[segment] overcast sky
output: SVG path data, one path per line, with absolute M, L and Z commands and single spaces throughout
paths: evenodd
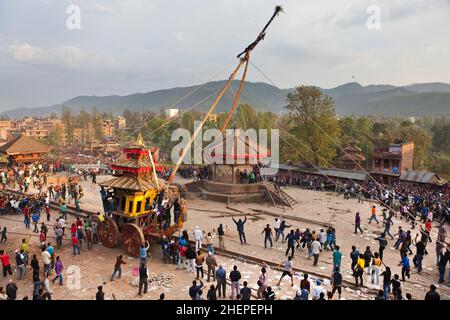
M 363 85 L 385 83 L 400 85 L 422 82 L 450 82 L 450 0 L 207 0 L 0 0 L 0 110 L 22 107 L 37 107 L 59 103 L 79 95 L 93 95 L 128 94 L 178 86 L 187 86 L 226 78 L 236 62 L 235 56 L 253 40 L 272 13 L 275 5 L 281 4 L 286 11 L 275 19 L 264 40 L 253 53 L 252 61 L 280 87 L 285 88 L 301 84 L 312 84 L 327 88 L 355 80 Z M 79 6 L 81 15 L 80 29 L 70 30 L 67 26 L 67 7 L 72 4 Z M 366 24 L 370 15 L 366 9 L 372 5 L 377 5 L 381 11 L 380 29 L 369 29 Z M 248 79 L 252 81 L 265 81 L 255 69 L 250 67 Z

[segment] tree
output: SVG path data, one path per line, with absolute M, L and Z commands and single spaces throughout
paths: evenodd
M 450 118 L 446 118 L 442 117 L 444 118 L 437 119 L 432 126 L 431 129 L 432 135 L 433 133 L 432 144 L 433 150 L 436 152 L 441 152 L 446 154 L 450 154 Z
M 140 113 L 135 111 L 131 111 L 127 109 L 122 113 L 122 116 L 126 119 L 127 127 L 130 128 L 137 128 L 141 126 L 141 121 L 142 119 Z
M 402 121 L 402 128 L 400 134 L 403 139 L 410 141 L 414 141 L 414 169 L 418 170 L 426 169 L 425 162 L 428 156 L 429 158 L 429 153 L 431 142 L 431 137 L 429 133 L 425 129 L 415 126 L 412 123 L 408 124 Z
M 334 108 L 334 103 L 332 98 L 322 93 L 317 87 L 309 86 L 300 86 L 295 88 L 295 92 L 288 94 L 287 99 L 288 103 L 286 107 L 289 111 L 289 117 L 294 125 L 290 132 L 310 148 L 309 150 L 304 148 L 297 144 L 304 156 L 317 165 L 325 166 L 335 159 L 336 155 L 336 148 L 335 143 L 338 143 L 340 136 L 340 130 Z
M 91 115 L 91 114 L 82 109 L 79 113 L 75 120 L 76 125 L 77 125 L 82 128 L 88 128 L 88 127 L 92 120 Z
M 92 126 L 93 124 L 95 138 L 98 140 L 102 140 L 103 138 L 102 123 L 102 119 L 103 121 L 101 114 L 97 112 L 97 110 L 94 106 L 92 113 Z
M 244 130 L 251 129 L 259 130 L 258 115 L 255 109 L 251 106 L 247 104 L 240 104 L 237 109 L 236 111 L 235 118 L 236 128 L 240 128 Z M 234 128 L 232 121 L 231 123 L 230 121 L 229 128 Z
M 181 127 L 188 130 L 192 133 L 194 132 L 194 121 L 196 120 L 196 116 L 193 111 L 188 111 L 184 113 L 183 112 L 180 123 Z
M 450 155 L 448 154 L 443 153 L 439 153 L 430 157 L 430 158 L 427 164 L 429 169 L 432 171 L 436 173 L 442 178 L 446 179 L 450 178 Z
M 73 125 L 74 125 L 73 121 L 74 121 L 72 112 L 70 108 L 67 108 L 63 106 L 62 113 L 62 120 L 65 127 L 65 131 L 66 137 L 68 143 L 72 143 L 73 141 Z
M 43 138 L 43 142 L 48 145 L 54 146 L 59 145 L 59 146 L 64 144 L 64 128 L 60 125 L 56 125 L 55 130 L 49 133 L 48 136 L 47 136 Z

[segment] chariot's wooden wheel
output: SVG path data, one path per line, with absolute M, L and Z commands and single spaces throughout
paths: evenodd
M 103 246 L 110 248 L 114 248 L 118 246 L 119 240 L 119 235 L 120 235 L 118 226 L 116 222 L 111 218 L 106 216 L 104 221 L 98 223 L 97 227 L 97 231 L 99 239 Z
M 133 223 L 128 223 L 123 225 L 121 232 L 121 242 L 123 247 L 128 254 L 133 257 L 139 257 L 140 249 L 141 244 L 145 243 L 145 238 L 141 228 L 137 225 Z

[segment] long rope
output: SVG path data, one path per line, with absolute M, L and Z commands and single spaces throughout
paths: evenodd
M 342 147 L 338 145 L 336 141 L 334 140 L 308 115 L 302 110 L 303 113 L 312 121 L 314 125 L 318 127 L 330 140 L 342 150 L 344 151 L 346 155 L 349 155 Z M 372 175 L 363 168 L 362 168 L 360 164 L 355 161 L 352 157 L 349 158 L 361 168 L 363 172 L 367 174 L 368 177 L 372 180 L 386 192 L 390 195 L 390 192 L 382 186 L 379 182 L 374 179 Z M 266 78 L 272 85 L 277 86 L 264 72 L 252 62 L 250 62 L 252 66 Z M 321 156 L 316 152 L 315 152 L 309 148 L 308 149 L 316 155 L 321 157 L 333 166 L 329 161 Z M 398 212 L 395 210 L 387 204 L 384 205 L 393 212 Z M 415 220 L 415 216 L 408 212 L 408 215 L 410 218 Z M 376 197 L 379 201 L 383 203 L 383 201 L 377 195 Z M 445 245 L 445 243 L 443 243 L 438 240 L 438 236 L 436 236 L 436 240 Z M 296 137 L 289 133 L 295 140 Z M 361 186 L 367 193 L 368 190 Z M 306 145 L 302 143 L 303 146 L 307 147 Z M 341 170 L 337 168 L 338 171 L 342 171 Z M 319 169 L 316 165 L 315 167 Z M 430 231 L 431 236 L 432 231 Z M 349 179 L 354 181 L 351 178 Z
M 176 107 L 187 98 L 197 91 L 205 87 L 218 76 L 227 70 L 232 66 L 232 63 L 228 65 L 223 69 L 215 74 L 209 79 L 206 82 L 199 86 L 197 86 L 168 107 L 166 108 L 169 109 Z M 164 113 L 164 110 L 161 110 L 160 112 L 150 119 L 144 123 L 144 124 L 133 131 L 133 134 L 135 134 L 160 116 Z
M 215 74 L 209 79 L 204 83 L 201 85 L 197 86 L 184 95 L 178 100 L 172 104 L 168 107 L 169 109 L 174 108 L 177 106 L 187 98 L 197 91 L 205 87 L 206 86 L 218 76 L 227 70 L 228 70 L 232 63 L 226 66 L 226 67 Z M 141 130 L 163 114 L 165 110 L 161 110 L 160 112 L 156 114 L 151 118 L 147 120 L 140 126 L 131 132 L 126 134 L 125 137 L 127 139 L 134 136 L 137 132 Z M 98 160 L 94 158 L 89 162 L 85 165 L 89 165 Z M 203 99 L 198 103 L 193 105 L 197 105 L 200 104 L 207 99 Z M 147 137 L 150 134 L 146 134 L 143 138 Z M 187 109 L 191 109 L 193 107 L 191 107 Z M 209 98 L 211 95 L 207 97 Z
M 152 131 L 144 136 L 143 138 L 147 137 L 147 136 L 151 135 L 160 130 L 166 126 L 173 121 L 179 118 L 184 114 L 195 108 L 215 95 L 219 92 L 219 89 L 218 89 L 200 101 L 179 113 L 176 116 L 172 117 L 169 119 L 164 123 L 157 128 Z
M 276 206 L 276 204 L 273 198 L 267 182 L 264 176 L 262 175 L 260 176 L 263 178 L 263 182 L 266 188 L 274 206 L 275 208 Z M 242 117 L 246 130 L 248 130 L 243 112 L 242 108 L 238 108 L 241 112 Z M 258 168 L 258 171 L 261 173 L 260 167 L 258 163 L 258 161 L 256 164 Z M 232 94 L 234 95 L 234 93 L 233 89 L 230 88 Z M 256 150 L 256 154 L 258 155 L 259 154 L 259 150 Z M 284 211 L 284 207 L 283 205 L 283 209 Z M 249 146 L 250 148 L 250 143 Z
M 306 148 L 317 156 L 321 158 L 329 164 L 327 165 L 332 165 L 329 161 L 319 154 L 311 149 L 305 144 L 292 134 L 286 130 L 285 130 L 279 126 L 274 122 L 274 125 L 280 130 L 285 132 L 290 135 L 293 139 L 299 142 L 302 146 Z M 385 205 L 390 211 L 396 212 L 397 211 L 388 204 L 384 204 L 384 203 L 381 198 L 375 195 L 375 198 Z M 313 166 L 317 169 L 320 170 L 320 168 L 311 161 L 309 160 L 296 149 L 292 147 L 292 148 L 304 158 Z M 369 190 L 368 190 L 358 183 L 349 177 L 348 180 L 349 180 L 358 185 L 365 191 L 369 194 L 370 194 Z M 444 246 L 447 245 L 439 240 L 439 235 L 436 235 L 436 241 L 444 245 Z M 415 220 L 415 217 L 411 214 L 409 214 L 410 218 Z M 329 180 L 333 182 L 333 184 L 337 184 L 334 182 L 325 174 L 324 174 Z M 433 231 L 430 231 L 430 236 L 432 235 Z M 287 143 L 287 141 L 284 142 Z
M 317 124 L 317 122 L 308 115 L 305 111 L 300 108 L 298 108 L 311 122 L 325 134 L 330 141 L 347 155 L 351 160 L 353 162 L 365 173 L 378 185 L 386 192 L 388 192 L 388 190 L 383 187 L 379 182 L 374 179 L 372 175 L 367 171 L 355 160 L 334 140 L 321 126 Z M 273 85 L 277 87 L 275 83 L 253 63 L 252 62 L 252 66 L 254 66 L 258 72 L 259 72 Z
M 224 133 L 234 113 L 236 108 L 243 88 L 245 81 L 249 63 L 250 57 L 250 55 L 248 51 L 245 56 L 245 65 L 243 74 L 241 79 L 240 82 L 238 90 L 236 94 L 233 93 L 235 97 L 233 103 L 233 104 L 220 130 L 223 134 Z
M 232 73 L 224 86 L 219 94 L 214 101 L 202 120 L 201 124 L 194 132 L 190 138 L 188 144 L 189 148 L 187 147 L 183 148 L 182 153 L 179 159 L 176 164 L 174 169 L 170 175 L 168 180 L 169 184 L 172 182 L 179 167 L 180 166 L 192 143 L 195 139 L 198 134 L 202 129 L 210 114 L 215 108 L 217 104 L 227 90 L 231 83 L 234 78 L 244 62 L 244 59 L 240 59 L 238 64 Z

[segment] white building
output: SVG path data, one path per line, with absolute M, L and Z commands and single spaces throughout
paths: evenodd
M 170 118 L 174 117 L 179 115 L 179 109 L 165 109 L 164 112 L 165 115 Z

